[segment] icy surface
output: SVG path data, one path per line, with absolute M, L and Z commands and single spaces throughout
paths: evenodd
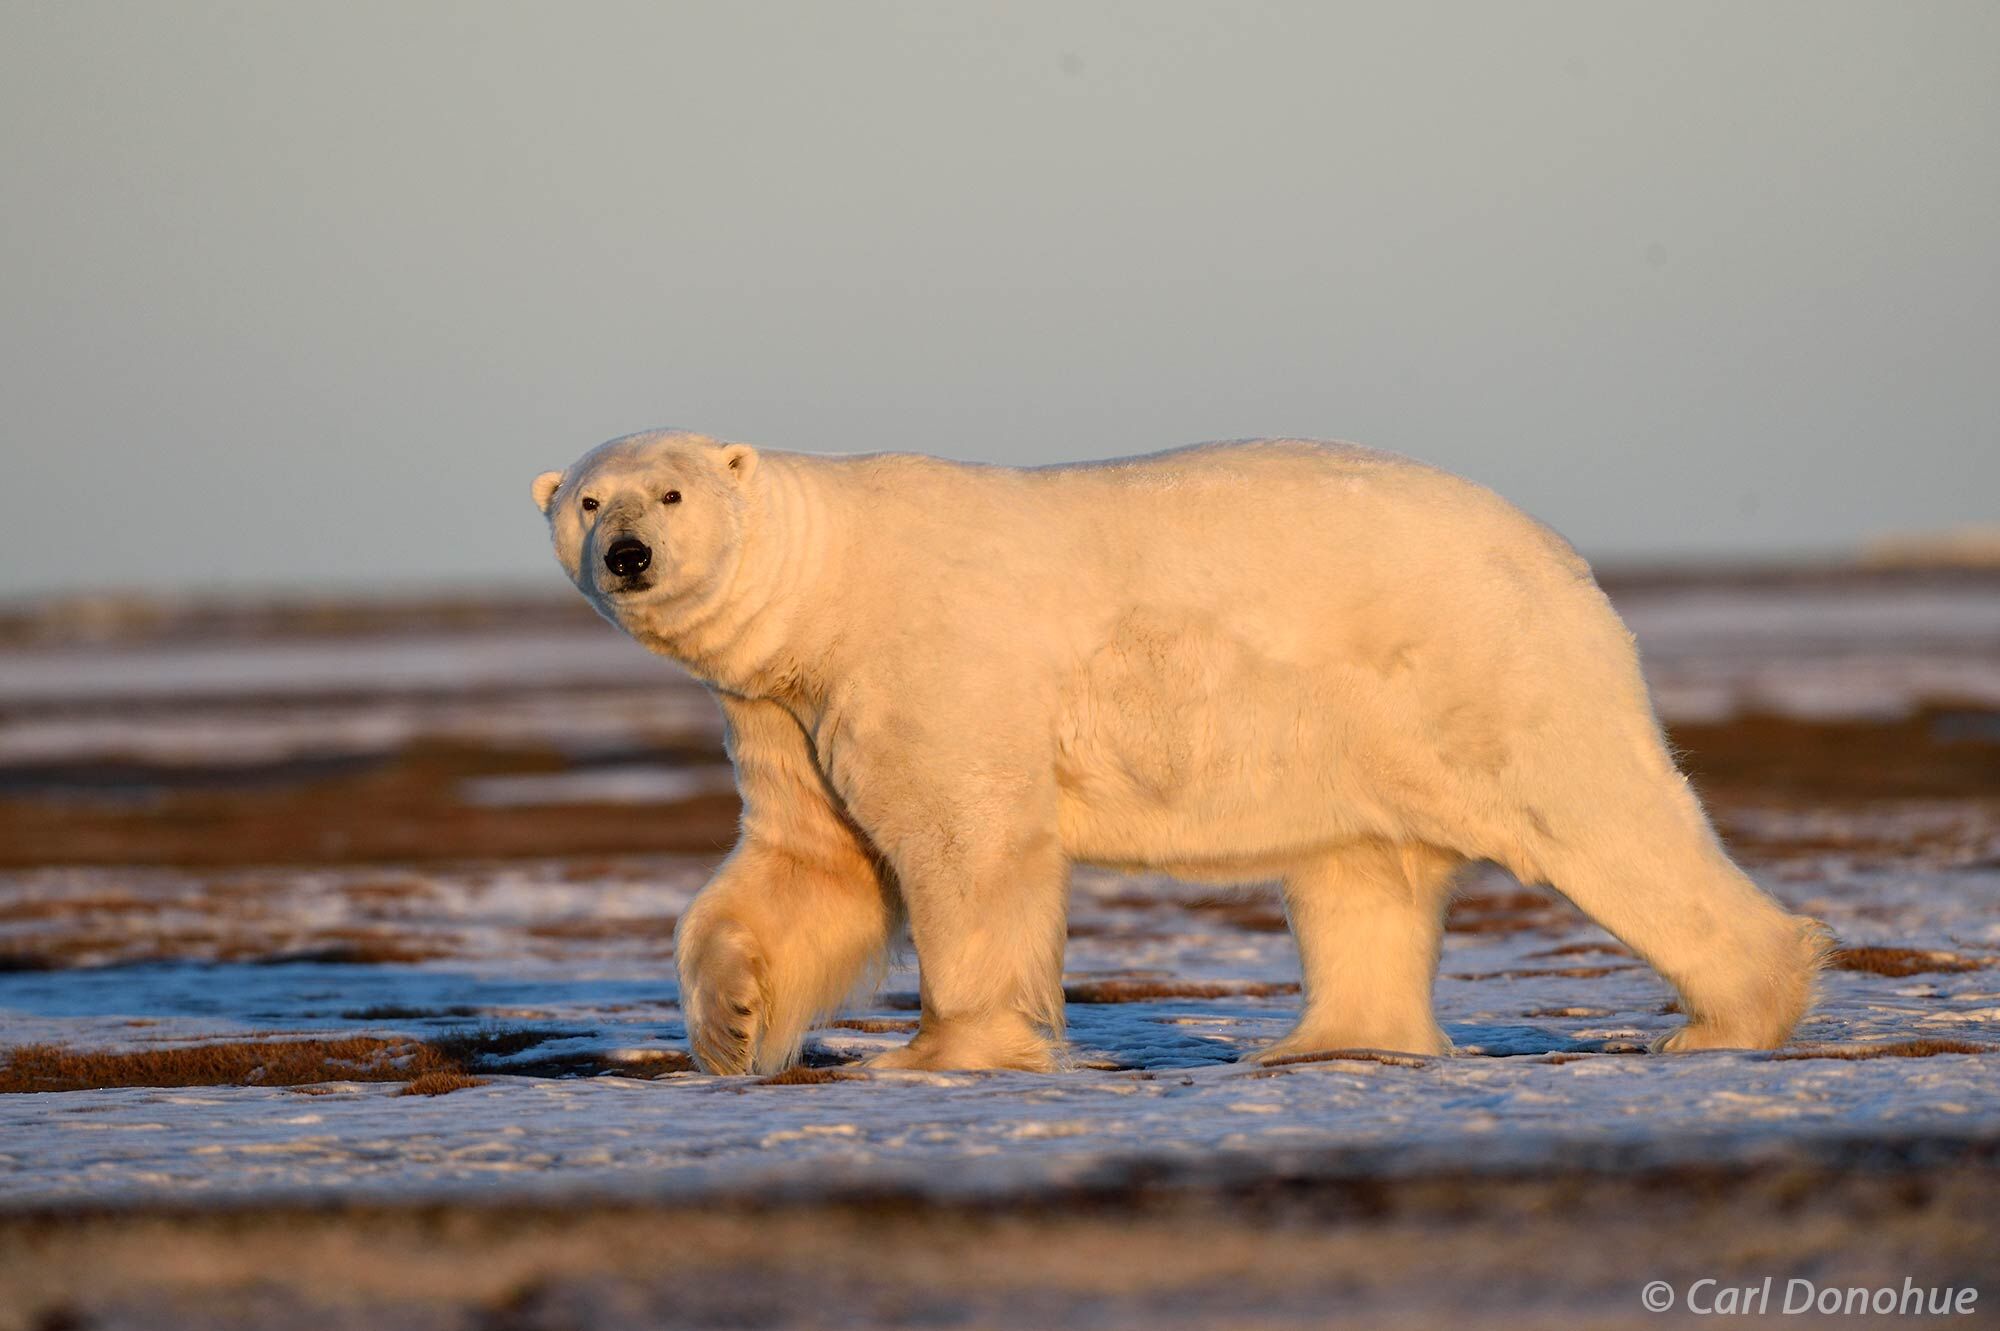
M 1717 719 L 1754 710 L 1806 716 L 1890 718 L 1907 713 L 1922 702 L 1939 700 L 2000 706 L 2000 599 L 1988 585 L 1959 588 L 1809 589 L 1784 592 L 1694 588 L 1621 597 L 1618 607 L 1638 639 L 1657 706 L 1666 720 Z
M 826 1081 L 779 1085 L 685 1073 L 557 1078 L 486 1069 L 487 1083 L 438 1098 L 399 1096 L 395 1085 L 133 1089 L 0 1096 L 0 1205 L 290 1195 L 428 1196 L 515 1190 L 665 1195 L 885 1184 L 973 1194 L 1079 1180 L 1141 1160 L 1205 1169 L 1335 1157 L 1373 1169 L 1530 1167 L 1601 1149 L 1661 1160 L 1773 1158 L 1831 1139 L 2000 1134 L 2000 1057 L 1977 1053 L 1849 1060 L 1728 1053 L 1659 1058 L 1639 1051 L 1678 1021 L 1663 982 L 1565 904 L 1485 869 L 1473 875 L 1446 942 L 1437 1003 L 1458 1058 L 1343 1059 L 1263 1070 L 1236 1060 L 1287 1030 L 1296 1012 L 1297 957 L 1273 903 L 1155 879 L 1078 873 L 1069 961 L 1071 1070 L 1053 1076 L 869 1073 L 858 1062 L 908 1037 L 916 979 L 907 965 L 810 1042 Z M 0 972 L 0 1041 L 114 1050 L 224 1038 L 528 1029 L 540 1037 L 514 1063 L 594 1055 L 602 1068 L 685 1047 L 671 957 L 671 928 L 712 865 L 703 857 L 194 871 L 142 867 L 28 870 L 0 875 L 0 947 L 63 957 L 65 969 Z M 0 762 L 251 762 L 333 752 L 387 752 L 421 739 L 599 748 L 679 743 L 698 757 L 466 781 L 459 798 L 491 807 L 660 801 L 715 787 L 716 718 L 706 695 L 612 637 L 484 634 L 421 640 L 0 653 Z M 1792 907 L 1826 919 L 1846 945 L 1917 949 L 1914 974 L 1832 971 L 1802 1051 L 1936 1039 L 2000 1045 L 2000 819 L 1990 798 L 1827 808 L 1744 804 L 1722 811 L 1725 829 L 1757 849 L 1745 867 Z M 1974 589 L 1908 596 L 1725 590 L 1638 595 L 1625 604 L 1667 716 L 1708 719 L 1761 709 L 1803 716 L 1902 716 L 1931 701 L 2000 704 L 2000 596 Z M 340 948 L 390 943 L 416 949 L 425 960 L 339 965 Z
M 841 1072 L 852 1080 L 784 1086 L 680 1072 L 657 1079 L 507 1077 L 439 1099 L 397 1096 L 393 1085 L 337 1083 L 314 1094 L 279 1088 L 127 1089 L 0 1097 L 0 1195 L 11 1202 L 292 1193 L 431 1194 L 523 1187 L 663 1193 L 886 1183 L 944 1191 L 1020 1188 L 1073 1180 L 1138 1157 L 1213 1167 L 1357 1152 L 1384 1168 L 1531 1166 L 1602 1146 L 1665 1159 L 1767 1157 L 1827 1136 L 1897 1137 L 2000 1130 L 2000 1060 L 1983 1056 L 1782 1060 L 1746 1053 L 1657 1058 L 1636 1051 L 1673 1022 L 1660 981 L 1613 946 L 1565 906 L 1525 912 L 1535 927 L 1450 934 L 1439 986 L 1440 1013 L 1462 1056 L 1452 1059 L 1341 1060 L 1264 1070 L 1234 1060 L 1290 1024 L 1297 967 L 1287 935 L 1217 919 L 1207 900 L 1174 883 L 1084 876 L 1069 980 L 1214 980 L 1252 993 L 1070 1005 L 1075 1070 L 1054 1076 Z M 522 870 L 475 891 L 440 876 L 418 929 L 447 931 L 466 955 L 416 966 L 163 964 L 0 976 L 0 1005 L 11 1039 L 107 1048 L 257 1034 L 436 1032 L 485 1024 L 554 1033 L 517 1057 L 659 1051 L 683 1042 L 665 943 L 567 940 L 559 955 L 536 957 L 518 941 L 596 901 L 600 918 L 656 918 L 684 907 L 697 875 L 661 862 L 657 884 L 575 882 Z M 1773 882 L 1793 904 L 1821 912 L 1849 943 L 1912 945 L 1985 964 L 2000 948 L 2000 870 L 1881 871 L 1827 864 L 1810 886 Z M 1986 967 L 1897 978 L 1837 971 L 1804 1040 L 1852 1047 L 1928 1036 L 2000 1044 L 2000 972 Z M 902 1031 L 827 1028 L 814 1037 L 814 1062 L 862 1058 L 907 1037 Z M 846 1015 L 906 1025 L 911 974 L 892 975 L 885 1001 Z M 346 900 L 321 874 L 299 896 Z M 181 892 L 166 875 L 126 889 Z M 31 890 L 83 890 L 76 874 Z

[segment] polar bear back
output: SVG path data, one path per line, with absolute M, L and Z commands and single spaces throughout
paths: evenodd
M 1594 620 L 1606 613 L 1587 566 L 1561 538 L 1486 488 L 1407 458 L 1354 445 L 1297 440 L 1252 440 L 1201 445 L 1137 458 L 1026 469 L 963 464 L 900 453 L 841 458 L 776 455 L 813 473 L 877 545 L 870 581 L 901 596 L 922 576 L 950 588 L 950 603 L 997 612 L 996 629 L 1019 634 L 1026 622 L 1064 622 L 1085 635 L 1136 606 L 1181 610 L 1236 624 L 1282 654 L 1311 654 L 1310 639 L 1329 631 L 1393 638 L 1397 621 L 1423 620 L 1429 636 L 1452 627 L 1504 633 L 1509 617 L 1575 608 Z
M 1351 445 L 1275 440 L 1205 445 L 1142 458 L 1032 469 L 968 465 L 919 456 L 767 457 L 805 480 L 855 536 L 821 608 L 815 640 L 842 644 L 833 674 L 852 726 L 970 750 L 976 737 L 950 735 L 975 717 L 983 735 L 1016 737 L 1022 763 L 1047 742 L 1064 796 L 1064 842 L 1078 859 L 1192 870 L 1206 860 L 1229 860 L 1228 876 L 1308 846 L 1364 835 L 1441 838 L 1481 822 L 1523 783 L 1546 787 L 1549 766 L 1580 750 L 1648 755 L 1659 742 L 1628 635 L 1568 544 L 1488 490 L 1431 467 Z M 1595 729 L 1573 740 L 1545 738 L 1579 722 Z M 1577 715 L 1567 701 L 1580 695 L 1608 703 Z

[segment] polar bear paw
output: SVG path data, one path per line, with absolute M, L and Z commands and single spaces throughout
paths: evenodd
M 997 1019 L 979 1024 L 932 1024 L 903 1046 L 869 1058 L 865 1065 L 876 1069 L 941 1071 L 1010 1070 L 1049 1072 L 1057 1070 L 1059 1064 L 1046 1035 L 1025 1020 Z
M 758 1049 L 768 1023 L 768 1005 L 764 960 L 750 933 L 739 925 L 726 924 L 698 933 L 680 943 L 682 1008 L 693 1056 L 702 1070 L 714 1075 L 739 1075 L 751 1072 L 756 1065 Z
M 1690 1014 L 1688 1023 L 1656 1040 L 1650 1049 L 1657 1054 L 1729 1049 L 1772 1049 L 1785 1043 L 1811 1006 L 1815 986 L 1835 947 L 1834 937 L 1823 923 L 1807 917 L 1775 914 L 1760 929 L 1750 930 L 1721 958 L 1729 963 L 1687 979 L 1680 985 L 1681 1007 Z
M 1303 1061 L 1314 1055 L 1361 1051 L 1443 1057 L 1453 1054 L 1453 1045 L 1442 1029 L 1431 1022 L 1398 1030 L 1363 1028 L 1298 1028 L 1270 1045 L 1246 1055 L 1246 1061 L 1267 1065 L 1289 1061 Z
M 1784 1033 L 1727 1026 L 1718 1022 L 1707 1022 L 1696 1020 L 1652 1041 L 1648 1052 L 1659 1054 L 1696 1052 L 1707 1050 L 1741 1050 L 1774 1048 L 1783 1042 Z

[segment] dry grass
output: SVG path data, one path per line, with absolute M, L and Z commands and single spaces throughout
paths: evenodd
M 421 879 L 411 878 L 387 878 L 346 883 L 340 890 L 342 895 L 354 902 L 370 906 L 399 905 L 413 899 L 430 896 L 434 890 L 433 885 Z
M 1170 939 L 1181 935 L 1156 929 L 1132 926 L 1116 920 L 1080 919 L 1073 916 L 1067 922 L 1067 934 L 1070 939 L 1106 938 L 1128 942 L 1134 941 Z
M 1928 973 L 1960 973 L 1980 969 L 1988 963 L 1980 959 L 1963 957 L 1947 952 L 1891 947 L 1857 947 L 1837 949 L 1827 962 L 1831 969 L 1863 972 L 1892 977 L 1903 977 Z
M 529 926 L 526 931 L 530 936 L 555 940 L 596 942 L 630 940 L 671 941 L 679 920 L 677 916 L 654 917 L 589 917 L 550 921 Z
M 428 1073 L 462 1071 L 446 1053 L 419 1041 L 345 1036 L 337 1039 L 241 1041 L 130 1051 L 80 1051 L 49 1044 L 22 1045 L 9 1051 L 0 1067 L 0 1093 L 50 1092 L 125 1087 L 174 1087 L 232 1085 L 290 1086 L 329 1081 L 395 1082 L 412 1080 Z
M 601 631 L 603 627 L 576 596 L 486 594 L 475 596 L 287 600 L 235 597 L 210 599 L 89 593 L 75 596 L 52 596 L 0 608 L 0 645 L 91 645 L 155 643 L 250 643 L 494 629 L 516 630 L 525 626 Z
M 1779 1052 L 1769 1056 L 1774 1061 L 1791 1061 L 1821 1059 L 1860 1061 L 1882 1058 L 1918 1058 L 1942 1055 L 1976 1055 L 1991 1052 L 1988 1047 L 1954 1039 L 1925 1038 L 1872 1045 L 1838 1046 L 1819 1046 Z
M 405 1096 L 442 1096 L 456 1091 L 486 1084 L 485 1079 L 454 1071 L 436 1071 L 423 1074 L 406 1083 L 397 1094 Z
M 1173 896 L 1139 891 L 1121 891 L 1088 897 L 1088 904 L 1098 909 L 1142 911 L 1164 908 L 1178 904 Z
M 799 1064 L 778 1074 L 760 1079 L 756 1084 L 766 1086 L 816 1085 L 847 1081 L 869 1080 L 865 1073 L 838 1067 L 812 1067 Z
M 451 920 L 420 922 L 397 903 L 410 893 L 437 894 L 435 886 L 397 878 L 365 877 L 353 883 L 334 882 L 327 888 L 349 919 L 312 920 L 297 880 L 259 876 L 208 881 L 197 892 L 147 899 L 112 893 L 0 903 L 0 925 L 25 924 L 28 928 L 0 938 L 0 973 L 57 971 L 78 968 L 192 960 L 236 964 L 313 965 L 409 965 L 460 955 L 469 943 L 462 926 Z M 635 917 L 565 918 L 509 925 L 520 941 L 559 954 L 570 947 L 620 943 L 660 952 L 669 945 L 677 920 L 672 914 Z M 476 871 L 469 867 L 454 874 L 468 891 L 475 891 Z M 173 912 L 173 927 L 163 927 L 161 912 Z
M 699 795 L 637 811 L 632 805 L 606 803 L 496 808 L 465 804 L 458 795 L 465 781 L 481 776 L 546 775 L 576 770 L 571 757 L 555 749 L 424 740 L 378 759 L 329 767 L 308 762 L 278 762 L 247 776 L 231 767 L 227 784 L 204 785 L 183 768 L 139 771 L 136 778 L 155 782 L 149 799 L 136 806 L 64 799 L 59 780 L 0 800 L 0 867 L 137 863 L 188 866 L 385 863 L 464 859 L 660 853 L 721 854 L 734 840 L 741 806 L 733 791 Z M 672 753 L 675 761 L 723 762 L 721 750 L 704 738 Z M 385 875 L 376 902 L 391 908 L 406 898 L 400 880 Z
M 1523 932 L 1559 932 L 1569 920 L 1565 910 L 1555 898 L 1545 893 L 1524 888 L 1511 891 L 1469 892 L 1454 900 L 1448 913 L 1446 927 L 1452 932 L 1482 934 L 1509 934 Z
M 1127 1003 L 1176 998 L 1203 999 L 1246 997 L 1272 997 L 1298 994 L 1300 990 L 1298 983 L 1201 981 L 1178 982 L 1130 979 L 1100 979 L 1064 985 L 1065 1000 L 1072 1003 L 1095 1004 Z
M 1483 914 L 1530 911 L 1544 909 L 1553 904 L 1553 898 L 1541 892 L 1525 888 L 1509 891 L 1467 892 L 1457 897 L 1453 903 L 1455 911 Z
M 491 1027 L 451 1031 L 434 1038 L 429 1045 L 454 1064 L 468 1066 L 487 1060 L 509 1057 L 553 1040 L 573 1038 L 590 1035 L 591 1031 L 514 1027 Z
M 1811 800 L 1910 798 L 1989 798 L 2000 794 L 2000 747 L 1990 738 L 1993 713 L 1984 707 L 1934 704 L 1894 721 L 1809 719 L 1766 714 L 1736 716 L 1714 723 L 1681 722 L 1671 727 L 1670 738 L 1702 793 L 1728 800 L 1748 797 Z
M 1184 903 L 1184 909 L 1218 918 L 1232 926 L 1250 932 L 1280 933 L 1289 931 L 1289 924 L 1282 910 L 1265 901 L 1224 896 L 1205 896 Z
M 117 915 L 154 914 L 181 907 L 183 903 L 169 900 L 149 900 L 127 895 L 103 894 L 101 895 L 39 898 L 0 903 L 0 923 L 27 923 L 53 920 L 64 921 L 91 915 Z
M 637 1056 L 603 1057 L 598 1059 L 590 1075 L 610 1075 L 650 1079 L 671 1073 L 692 1071 L 696 1069 L 692 1058 L 686 1051 L 669 1049 Z
M 49 971 L 89 965 L 141 962 L 192 957 L 220 961 L 254 961 L 272 956 L 272 942 L 267 939 L 227 935 L 211 929 L 162 930 L 149 928 L 142 931 L 42 933 L 21 941 L 0 954 L 0 971 Z
M 489 1066 L 487 1070 L 522 1076 L 555 1079 L 607 1076 L 650 1080 L 669 1074 L 694 1070 L 693 1058 L 684 1051 L 665 1049 L 637 1055 L 628 1053 L 614 1054 L 596 1051 L 555 1054 L 529 1059 L 519 1059 Z
M 345 927 L 308 931 L 285 919 L 237 918 L 218 919 L 213 926 L 173 929 L 125 927 L 108 933 L 92 926 L 87 917 L 80 928 L 61 932 L 45 931 L 17 940 L 0 954 L 0 972 L 47 971 L 82 967 L 190 960 L 267 965 L 412 965 L 457 954 L 459 941 L 448 929 L 414 937 L 410 931 Z
M 1529 959 L 1544 959 L 1577 956 L 1599 955 L 1616 957 L 1621 959 L 1636 960 L 1636 954 L 1622 945 L 1606 942 L 1583 942 L 1564 945 L 1527 954 Z
M 1563 968 L 1517 968 L 1490 972 L 1453 974 L 1447 977 L 1455 980 L 1477 982 L 1499 979 L 1545 978 L 1594 979 L 1634 968 L 1627 966 L 1580 966 Z
M 416 941 L 399 936 L 354 930 L 333 930 L 318 936 L 327 940 L 310 946 L 241 958 L 268 965 L 303 964 L 330 965 L 407 965 L 449 957 L 455 950 L 439 941 Z
M 126 1051 L 85 1051 L 49 1044 L 22 1045 L 0 1054 L 0 1093 L 35 1093 L 127 1087 L 254 1086 L 300 1087 L 329 1082 L 399 1082 L 444 1087 L 411 1093 L 442 1094 L 450 1078 L 468 1079 L 476 1072 L 501 1070 L 518 1075 L 571 1076 L 611 1072 L 629 1076 L 648 1076 L 692 1066 L 685 1054 L 666 1050 L 656 1059 L 616 1062 L 599 1055 L 502 1064 L 498 1061 L 551 1040 L 579 1034 L 571 1031 L 498 1028 L 450 1032 L 429 1040 L 359 1036 L 324 1039 L 275 1039 L 222 1042 Z
M 32 951 L 20 949 L 0 951 L 0 974 L 15 973 L 43 972 L 63 968 L 59 962 L 42 951 Z
M 1337 1062 L 1366 1062 L 1401 1067 L 1427 1067 L 1432 1060 L 1423 1056 L 1371 1050 L 1330 1050 L 1304 1052 L 1266 1060 L 1264 1068 L 1281 1068 L 1295 1065 Z

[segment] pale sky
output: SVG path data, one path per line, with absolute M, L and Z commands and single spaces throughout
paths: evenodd
M 559 585 L 527 483 L 605 437 L 663 424 L 803 451 L 915 450 L 1021 464 L 1124 454 L 1212 438 L 1288 434 L 1351 439 L 1415 455 L 1490 483 L 1602 560 L 1845 551 L 1870 535 L 2000 520 L 2000 5 L 1990 3 L 1138 4 L 124 4 L 0 2 L 0 596 L 75 589 Z

